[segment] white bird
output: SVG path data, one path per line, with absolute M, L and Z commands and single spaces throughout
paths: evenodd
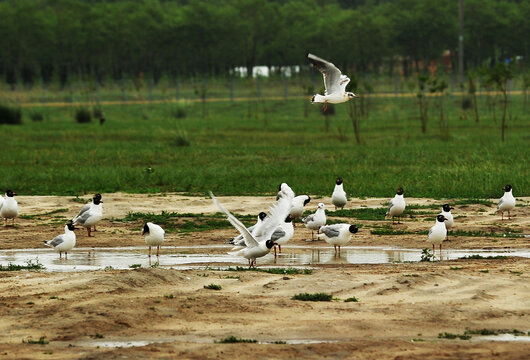
M 78 224 L 86 228 L 88 232 L 88 236 L 91 237 L 91 226 L 95 226 L 97 222 L 101 221 L 102 215 L 102 198 L 100 194 L 96 194 L 93 198 L 91 203 L 86 204 L 81 210 L 76 217 L 72 219 L 73 224 L 76 225 Z
M 261 227 L 263 221 L 266 217 L 267 216 L 265 212 L 260 212 L 258 215 L 257 223 L 247 228 L 248 231 L 252 234 L 254 230 L 255 229 Z M 230 244 L 242 247 L 246 246 L 245 243 L 243 235 L 240 234 L 229 241 Z
M 289 214 L 284 221 L 278 226 L 271 236 L 271 240 L 278 245 L 279 252 L 281 255 L 281 246 L 287 243 L 294 235 L 294 227 L 292 223 L 292 219 Z M 274 252 L 276 258 L 276 247 L 274 247 L 275 251 Z
M 334 190 L 332 194 L 332 202 L 335 207 L 335 209 L 339 208 L 343 209 L 347 202 L 347 195 L 343 188 L 343 180 L 341 177 L 337 177 L 336 180 L 336 184 Z
M 449 204 L 445 204 L 442 206 L 442 210 L 440 214 L 438 215 L 442 215 L 445 217 L 445 221 L 446 229 L 449 231 L 453 227 L 454 223 L 454 219 L 452 213 L 451 215 L 451 210 L 455 208 L 451 207 Z M 448 238 L 447 236 L 446 241 Z
M 318 238 L 324 240 L 328 243 L 334 246 L 335 252 L 337 252 L 337 246 L 339 255 L 340 253 L 340 247 L 346 244 L 350 241 L 352 234 L 357 233 L 358 229 L 356 225 L 345 224 L 343 223 L 341 224 L 334 224 L 320 227 L 320 230 L 322 233 L 318 235 Z
M 310 101 L 313 103 L 324 103 L 323 111 L 326 111 L 328 103 L 336 104 L 346 102 L 349 100 L 358 97 L 352 92 L 346 92 L 345 89 L 350 80 L 347 76 L 343 75 L 339 69 L 333 64 L 312 54 L 308 53 L 307 57 L 311 64 L 319 70 L 323 74 L 325 89 L 325 95 L 315 94 Z
M 435 226 L 431 227 L 428 236 L 428 241 L 432 243 L 433 251 L 433 256 L 434 254 L 435 244 L 439 244 L 440 252 L 440 258 L 441 260 L 442 244 L 447 235 L 447 230 L 445 224 L 445 218 L 442 214 L 437 215 Z
M 515 207 L 516 201 L 512 193 L 512 186 L 508 184 L 502 189 L 505 191 L 504 195 L 500 198 L 497 209 L 497 212 L 501 211 L 501 218 L 503 221 L 503 215 L 505 211 L 508 211 L 508 219 L 510 219 L 510 211 L 514 209 Z
M 159 225 L 149 222 L 147 222 L 143 228 L 142 235 L 146 235 L 144 240 L 149 247 L 149 257 L 151 257 L 151 246 L 157 246 L 157 252 L 156 256 L 159 257 L 160 245 L 164 242 L 164 238 L 165 232 Z
M 250 268 L 255 265 L 257 258 L 267 255 L 275 244 L 274 241 L 270 240 L 273 233 L 281 223 L 289 214 L 292 197 L 286 195 L 279 198 L 271 208 L 260 229 L 256 229 L 252 235 L 245 226 L 218 202 L 214 195 L 210 192 L 214 204 L 224 213 L 231 224 L 244 236 L 246 247 L 232 254 L 248 258 Z
M 65 259 L 67 259 L 67 252 L 74 248 L 76 241 L 76 236 L 74 232 L 75 227 L 70 220 L 64 227 L 64 234 L 58 235 L 52 240 L 48 241 L 44 241 L 45 245 L 53 248 L 57 253 L 58 251 L 61 259 L 62 257 L 62 252 L 65 252 Z
M 14 226 L 15 222 L 15 218 L 17 217 L 19 212 L 18 209 L 18 204 L 14 197 L 15 193 L 11 190 L 7 190 L 5 194 L 5 199 L 1 202 L 0 211 L 0 217 L 5 218 L 5 227 L 9 226 L 8 225 L 8 219 L 12 219 L 12 225 Z
M 320 227 L 325 225 L 326 223 L 325 206 L 323 203 L 319 203 L 316 212 L 302 219 L 302 220 L 305 224 L 306 227 L 312 230 L 312 240 L 314 240 L 314 233 L 313 235 L 314 230 L 317 230 L 317 235 L 320 228 Z
M 277 195 L 276 200 L 277 200 L 282 197 L 286 196 L 291 198 L 291 199 L 295 197 L 295 193 L 294 192 L 289 186 L 287 183 L 281 183 L 279 186 L 279 191 Z
M 400 186 L 400 188 L 398 188 L 396 194 L 394 198 L 390 200 L 389 206 L 387 211 L 386 216 L 391 216 L 392 218 L 393 224 L 395 224 L 394 219 L 394 217 L 398 216 L 398 224 L 400 223 L 399 220 L 399 216 L 404 212 L 406 205 L 403 194 L 403 190 Z
M 294 197 L 291 204 L 290 216 L 293 221 L 293 227 L 294 225 L 295 220 L 301 217 L 304 211 L 304 207 L 309 203 L 311 199 L 310 196 L 306 195 L 301 195 Z

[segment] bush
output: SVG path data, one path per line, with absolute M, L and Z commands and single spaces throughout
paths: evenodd
M 91 122 L 92 118 L 91 113 L 88 109 L 84 108 L 80 108 L 76 110 L 76 113 L 75 118 L 78 123 L 87 123 Z
M 472 108 L 473 103 L 472 102 L 472 98 L 469 96 L 467 96 L 462 99 L 461 107 L 463 110 L 467 110 Z
M 33 112 L 29 114 L 30 119 L 34 122 L 42 122 L 44 119 L 44 115 L 42 113 L 38 112 Z
M 178 106 L 171 110 L 171 116 L 172 116 L 177 119 L 184 118 L 186 117 L 187 113 L 185 108 L 180 106 Z
M 4 105 L 0 105 L 0 124 L 18 125 L 22 124 L 22 116 L 20 108 L 16 108 Z
M 94 107 L 93 110 L 92 114 L 94 118 L 99 119 L 100 119 L 104 116 L 103 115 L 102 111 L 100 107 Z

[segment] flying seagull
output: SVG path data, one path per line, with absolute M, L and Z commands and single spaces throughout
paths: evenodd
M 358 97 L 352 92 L 346 92 L 345 89 L 350 80 L 346 75 L 342 75 L 341 71 L 332 63 L 318 57 L 308 52 L 307 57 L 311 64 L 319 70 L 323 74 L 325 89 L 325 95 L 315 94 L 310 101 L 313 103 L 324 103 L 323 111 L 326 111 L 328 103 L 336 104 L 346 102 L 349 100 Z

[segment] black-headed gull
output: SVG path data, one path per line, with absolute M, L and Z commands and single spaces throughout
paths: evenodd
M 338 208 L 343 209 L 347 202 L 347 195 L 343 188 L 343 180 L 340 176 L 336 178 L 336 183 L 332 196 L 331 200 L 336 209 Z
M 337 246 L 339 255 L 340 253 L 340 247 L 346 244 L 350 241 L 352 234 L 357 233 L 358 229 L 356 225 L 344 224 L 334 224 L 320 227 L 321 234 L 318 235 L 318 238 L 324 240 L 328 243 L 334 246 L 335 252 L 337 252 Z
M 229 222 L 244 236 L 246 247 L 234 253 L 234 255 L 241 256 L 247 258 L 249 262 L 249 267 L 255 266 L 257 258 L 267 255 L 275 244 L 274 240 L 270 240 L 274 232 L 282 222 L 286 219 L 289 214 L 292 198 L 287 194 L 282 195 L 271 208 L 268 215 L 264 220 L 259 229 L 255 229 L 252 235 L 242 223 L 218 202 L 214 195 L 210 192 L 214 204 L 226 215 Z
M 313 66 L 317 68 L 323 75 L 325 88 L 325 95 L 315 94 L 310 101 L 313 103 L 324 103 L 324 107 L 323 110 L 326 111 L 328 103 L 336 104 L 345 102 L 358 96 L 351 92 L 346 92 L 345 89 L 350 80 L 346 75 L 342 75 L 341 71 L 333 64 L 312 54 L 308 53 L 307 58 Z
M 281 246 L 287 243 L 294 235 L 294 228 L 292 223 L 292 219 L 289 214 L 285 219 L 276 229 L 271 236 L 270 240 L 274 241 L 276 245 L 278 245 L 279 252 L 281 255 Z M 276 251 L 276 246 L 275 248 L 274 255 L 277 256 Z
M 387 211 L 386 216 L 391 216 L 392 218 L 393 224 L 395 224 L 394 219 L 394 217 L 398 216 L 398 224 L 400 223 L 399 220 L 399 216 L 404 212 L 406 205 L 403 194 L 404 192 L 402 188 L 398 188 L 396 194 L 393 199 L 390 200 L 389 206 Z
M 323 203 L 319 203 L 317 209 L 315 213 L 303 218 L 302 219 L 302 220 L 305 224 L 306 227 L 312 230 L 312 240 L 314 240 L 314 230 L 317 230 L 317 234 L 321 226 L 324 226 L 326 223 L 325 206 Z
M 501 218 L 503 221 L 503 215 L 505 211 L 508 211 L 508 219 L 510 219 L 510 211 L 514 209 L 515 207 L 516 201 L 512 193 L 512 186 L 508 184 L 502 189 L 505 191 L 504 195 L 500 198 L 497 209 L 497 212 L 501 211 Z
M 96 194 L 93 198 L 91 203 L 86 204 L 81 210 L 76 217 L 72 219 L 73 224 L 76 225 L 78 224 L 86 228 L 88 232 L 88 236 L 91 237 L 91 226 L 95 226 L 97 222 L 101 221 L 102 215 L 102 198 L 100 194 Z
M 433 253 L 434 254 L 435 244 L 439 244 L 440 252 L 440 258 L 441 260 L 442 244 L 447 235 L 447 230 L 445 224 L 445 217 L 439 213 L 436 218 L 436 222 L 434 226 L 431 227 L 428 236 L 428 241 L 432 243 Z
M 8 219 L 12 219 L 13 227 L 15 223 L 15 219 L 18 215 L 19 211 L 18 210 L 18 204 L 14 197 L 15 193 L 11 190 L 7 190 L 5 194 L 5 199 L 1 202 L 0 211 L 0 217 L 5 218 L 5 227 L 9 226 L 8 225 Z
M 44 241 L 45 245 L 53 248 L 57 253 L 58 251 L 61 259 L 62 257 L 62 252 L 66 253 L 65 254 L 65 259 L 67 259 L 67 252 L 74 248 L 76 241 L 76 236 L 74 232 L 75 228 L 72 221 L 68 221 L 64 228 L 64 234 L 56 236 L 53 240 L 48 241 Z
M 156 245 L 157 249 L 156 257 L 160 257 L 159 256 L 160 245 L 164 242 L 164 238 L 165 232 L 159 225 L 149 222 L 147 222 L 143 228 L 142 235 L 145 235 L 145 241 L 149 248 L 149 257 L 151 257 L 151 247 Z
M 294 197 L 292 201 L 290 213 L 290 216 L 293 222 L 293 227 L 294 225 L 295 220 L 301 217 L 304 211 L 304 207 L 309 203 L 311 199 L 310 196 L 306 195 L 300 195 L 295 197 Z
M 445 204 L 442 206 L 442 210 L 440 214 L 441 216 L 442 214 L 445 218 L 445 222 L 446 228 L 448 231 L 453 227 L 454 223 L 454 219 L 452 213 L 451 215 L 451 210 L 455 208 L 451 207 L 449 204 Z M 448 238 L 447 236 L 446 241 Z

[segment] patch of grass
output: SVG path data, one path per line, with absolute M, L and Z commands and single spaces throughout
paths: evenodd
M 238 266 L 236 267 L 229 267 L 223 270 L 226 271 L 250 271 L 263 272 L 272 274 L 287 275 L 303 274 L 308 275 L 312 274 L 313 270 L 304 268 L 305 269 L 291 268 L 292 267 L 286 268 L 250 268 Z
M 92 338 L 99 339 L 105 338 L 104 337 L 104 335 L 96 332 L 95 334 L 89 336 Z
M 514 275 L 519 276 L 523 274 L 523 273 L 518 271 L 514 271 L 510 270 L 510 273 Z
M 332 301 L 334 297 L 330 294 L 324 293 L 312 293 L 314 294 L 306 293 L 300 293 L 295 295 L 291 298 L 294 300 L 307 301 Z
M 217 290 L 221 290 L 222 288 L 222 286 L 217 284 L 210 284 L 208 285 L 207 285 L 202 286 L 206 289 Z
M 490 259 L 503 260 L 508 258 L 508 256 L 497 255 L 495 256 L 489 256 L 485 257 L 481 255 L 477 254 L 472 254 L 474 255 L 470 255 L 459 258 L 460 259 Z
M 75 114 L 75 119 L 77 123 L 88 123 L 92 121 L 92 115 L 89 109 L 85 108 L 77 108 Z
M 485 270 L 480 270 L 481 273 L 489 273 L 489 270 L 487 269 L 483 269 Z
M 249 339 L 239 338 L 232 335 L 217 341 L 215 342 L 218 343 L 257 343 L 258 341 L 254 339 Z
M 515 335 L 518 336 L 530 336 L 530 332 L 521 331 L 517 329 L 489 329 L 483 328 L 485 329 L 469 329 L 465 331 L 465 334 L 480 335 L 486 336 L 490 335 L 509 334 Z
M 205 273 L 201 273 L 203 274 L 197 274 L 197 276 L 204 277 L 209 277 L 209 274 Z
M 456 339 L 457 338 L 461 340 L 468 340 L 472 338 L 472 336 L 468 334 L 456 334 L 445 332 L 444 333 L 440 333 L 438 334 L 438 338 L 452 339 Z
M 287 344 L 287 342 L 285 341 L 278 340 L 276 341 L 271 342 L 271 344 Z
M 460 199 L 462 200 L 457 200 L 451 203 L 451 205 L 455 206 L 462 205 L 482 205 L 491 206 L 495 205 L 494 202 L 486 199 Z
M 171 292 L 171 294 L 164 295 L 165 298 L 168 299 L 173 299 L 174 297 L 174 296 Z
M 459 270 L 463 269 L 463 267 L 455 266 L 454 267 L 452 266 L 451 265 L 450 270 Z
M 37 111 L 33 111 L 29 113 L 29 115 L 30 119 L 34 122 L 41 122 L 44 120 L 44 116 L 43 113 Z
M 23 338 L 22 343 L 29 344 L 35 344 L 44 345 L 49 344 L 49 342 L 46 338 L 46 336 L 42 336 L 37 340 L 30 338 L 24 340 Z
M 10 271 L 31 270 L 42 270 L 46 268 L 40 263 L 39 262 L 36 258 L 34 263 L 32 260 L 28 260 L 28 261 L 26 265 L 18 265 L 10 263 L 6 266 L 4 266 L 0 265 L 0 271 Z
M 424 248 L 423 250 L 422 248 L 422 253 L 421 255 L 420 262 L 431 262 L 434 257 L 434 255 L 429 248 Z
M 345 209 L 333 211 L 327 211 L 326 215 L 330 217 L 342 217 L 355 218 L 361 220 L 380 220 L 384 218 L 387 210 L 386 208 L 358 208 L 356 209 Z
M 358 302 L 359 300 L 355 297 L 352 297 L 345 299 L 344 302 Z
M 415 342 L 424 342 L 425 340 L 421 338 L 413 338 L 412 341 Z
M 130 267 L 128 268 L 134 269 L 141 268 L 141 264 L 133 264 L 128 266 Z

